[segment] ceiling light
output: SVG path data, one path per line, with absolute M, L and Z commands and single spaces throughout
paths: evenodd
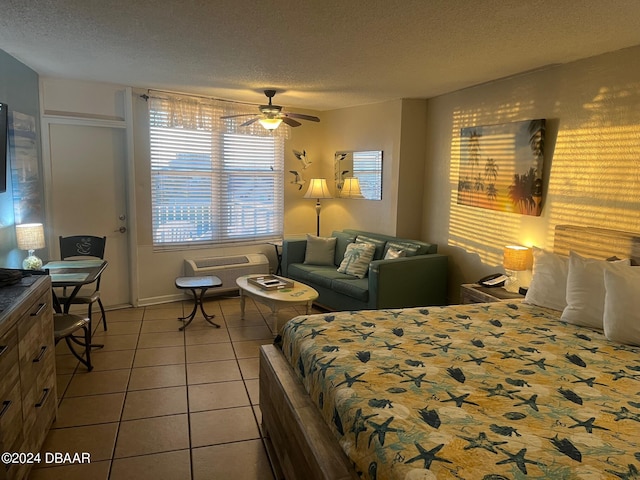
M 261 118 L 260 117 L 259 122 L 265 129 L 269 130 L 273 130 L 277 129 L 280 124 L 281 124 L 282 120 L 281 118 Z

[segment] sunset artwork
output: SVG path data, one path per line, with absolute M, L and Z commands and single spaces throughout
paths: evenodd
M 457 200 L 458 204 L 526 215 L 538 216 L 542 213 L 543 181 L 542 177 L 544 157 L 545 118 L 504 124 L 461 128 L 460 159 Z

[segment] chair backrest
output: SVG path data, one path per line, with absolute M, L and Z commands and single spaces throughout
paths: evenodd
M 106 237 L 101 237 L 86 235 L 76 235 L 78 236 L 59 237 L 61 259 L 65 259 L 73 257 L 93 257 L 103 259 L 106 243 Z

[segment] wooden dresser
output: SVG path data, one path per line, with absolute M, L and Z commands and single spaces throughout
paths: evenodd
M 24 278 L 17 284 L 0 288 L 0 452 L 13 452 L 36 453 L 40 451 L 48 431 L 57 413 L 57 403 L 51 284 L 49 276 L 32 276 Z M 27 478 L 32 465 L 16 463 L 9 465 L 0 464 L 0 480 L 6 478 L 10 480 Z

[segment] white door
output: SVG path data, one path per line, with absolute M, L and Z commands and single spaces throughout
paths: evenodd
M 128 241 L 126 211 L 126 134 L 125 129 L 107 127 L 49 123 L 49 142 L 51 165 L 51 175 L 50 196 L 53 245 L 49 248 L 52 259 L 60 259 L 58 236 L 81 235 L 107 236 L 105 258 L 109 263 L 101 279 L 101 297 L 105 306 L 118 306 L 130 304 Z

